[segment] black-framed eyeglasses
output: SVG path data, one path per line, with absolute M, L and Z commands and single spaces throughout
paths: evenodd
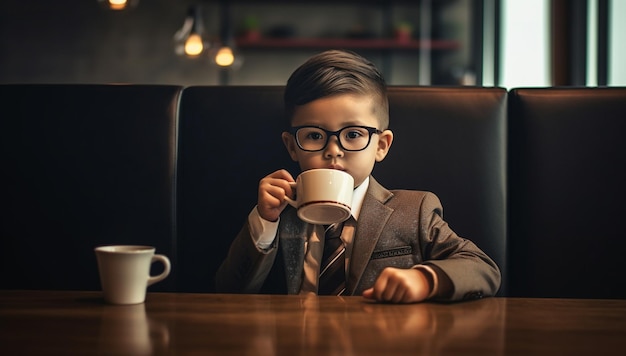
M 325 149 L 331 136 L 336 136 L 340 147 L 346 151 L 360 151 L 369 146 L 372 134 L 380 134 L 383 132 L 376 128 L 365 126 L 348 126 L 336 131 L 329 131 L 317 126 L 300 126 L 290 128 L 289 132 L 295 137 L 298 147 L 304 151 L 315 152 Z

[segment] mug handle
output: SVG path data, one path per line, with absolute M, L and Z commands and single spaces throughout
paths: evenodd
M 287 196 L 285 196 L 285 200 L 292 206 L 295 208 L 298 208 L 297 203 L 296 201 Z M 296 188 L 297 187 L 297 183 L 295 182 L 289 182 L 289 184 L 292 188 Z
M 161 262 L 164 266 L 164 271 L 160 274 L 156 276 L 151 276 L 149 277 L 147 285 L 149 286 L 160 281 L 161 281 L 166 278 L 169 274 L 171 270 L 171 264 L 169 258 L 164 255 L 159 254 L 155 254 L 152 258 L 151 263 L 157 262 L 157 261 Z

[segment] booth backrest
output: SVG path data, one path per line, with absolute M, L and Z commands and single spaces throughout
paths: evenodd
M 390 127 L 394 133 L 394 141 L 387 157 L 375 167 L 373 175 L 385 186 L 391 189 L 410 189 L 431 191 L 438 195 L 443 205 L 444 218 L 457 234 L 473 241 L 497 262 L 503 274 L 503 282 L 499 294 L 503 295 L 506 291 L 506 172 L 506 125 L 507 91 L 500 88 L 469 88 L 392 87 L 389 91 L 390 109 Z
M 172 276 L 150 288 L 154 291 L 214 292 L 214 275 L 229 246 L 256 203 L 259 179 L 281 167 L 296 175 L 300 172 L 285 150 L 280 135 L 287 125 L 283 110 L 283 86 L 200 86 L 190 87 L 147 85 L 20 85 L 0 84 L 0 101 L 5 113 L 0 120 L 0 199 L 4 208 L 0 216 L 0 289 L 100 289 L 94 247 L 106 244 L 149 244 L 172 259 Z M 504 276 L 500 296 L 626 298 L 625 260 L 626 240 L 620 224 L 626 213 L 626 139 L 626 88 L 550 88 L 514 89 L 463 87 L 389 87 L 391 127 L 395 138 L 388 157 L 374 168 L 373 174 L 386 188 L 430 190 L 441 198 L 445 219 L 458 234 L 475 242 L 497 262 Z
M 191 87 L 185 89 L 180 110 L 178 166 L 178 248 L 180 259 L 179 288 L 184 291 L 212 291 L 214 274 L 233 239 L 256 203 L 259 179 L 278 169 L 286 168 L 295 176 L 300 170 L 289 158 L 280 137 L 287 124 L 283 114 L 282 87 Z M 392 130 L 396 136 L 389 156 L 375 168 L 374 176 L 389 189 L 413 189 L 430 190 L 439 195 L 444 206 L 444 216 L 459 234 L 474 241 L 497 261 L 505 272 L 506 240 L 506 91 L 502 89 L 470 88 L 424 88 L 390 87 L 389 92 Z
M 562 88 L 536 89 L 516 89 L 510 92 L 509 154 L 509 294 L 513 296 L 601 298 L 626 298 L 625 260 L 626 241 L 623 223 L 626 209 L 626 88 Z
M 214 274 L 225 255 L 231 242 L 243 225 L 249 212 L 256 204 L 259 179 L 280 168 L 287 168 L 293 175 L 297 174 L 297 166 L 292 162 L 283 145 L 280 135 L 286 126 L 282 101 L 283 87 L 186 87 L 180 106 L 177 190 L 178 231 L 178 250 L 180 258 L 179 290 L 190 292 L 210 292 L 214 290 Z
M 175 218 L 173 206 L 176 151 L 176 119 L 181 86 L 109 85 L 0 85 L 0 104 L 4 113 L 0 122 L 0 163 L 2 170 L 0 177 L 0 200 L 4 208 L 0 220 L 0 289 L 79 289 L 94 290 L 100 288 L 94 249 L 97 244 L 148 244 L 156 246 L 158 252 L 175 258 Z M 172 290 L 176 284 L 175 269 L 172 276 L 155 286 L 153 290 Z

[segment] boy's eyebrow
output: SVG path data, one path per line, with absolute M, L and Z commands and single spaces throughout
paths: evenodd
M 338 129 L 351 126 L 371 126 L 371 125 L 362 121 L 356 120 L 352 121 L 350 121 L 342 122 L 342 125 Z M 329 130 L 331 130 L 326 126 L 328 125 L 322 125 L 318 123 L 307 123 L 305 120 L 304 122 L 298 125 L 293 125 L 293 121 L 291 124 L 291 127 L 306 126 L 313 126 L 323 128 Z M 376 126 L 380 125 L 379 124 L 378 122 Z

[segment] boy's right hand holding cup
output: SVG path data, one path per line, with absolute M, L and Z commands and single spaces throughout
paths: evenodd
M 257 209 L 260 217 L 268 221 L 275 222 L 277 221 L 281 213 L 288 203 L 285 198 L 286 196 L 293 197 L 294 194 L 291 183 L 296 182 L 289 172 L 283 169 L 280 169 L 261 179 L 259 184 Z

